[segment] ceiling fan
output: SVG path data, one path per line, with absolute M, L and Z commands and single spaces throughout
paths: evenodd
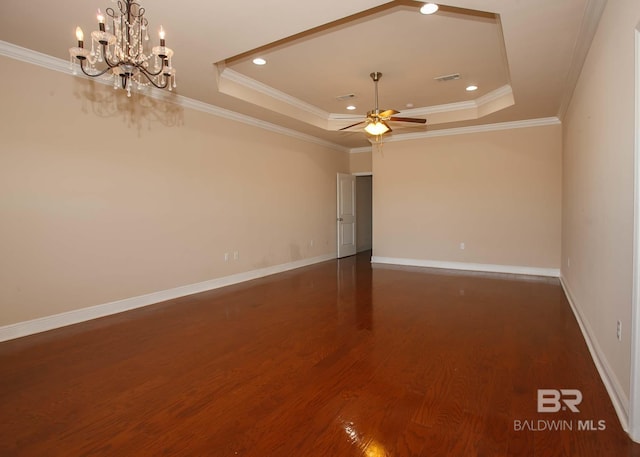
M 371 135 L 378 137 L 392 131 L 388 123 L 389 121 L 396 122 L 404 122 L 426 124 L 426 119 L 393 116 L 401 112 L 391 109 L 380 111 L 378 105 L 378 82 L 383 74 L 379 72 L 373 72 L 370 75 L 374 83 L 375 89 L 375 106 L 374 110 L 368 112 L 365 120 L 356 123 L 338 130 L 346 130 L 365 123 L 364 130 Z

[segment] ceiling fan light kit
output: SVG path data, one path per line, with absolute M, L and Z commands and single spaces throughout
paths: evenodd
M 176 85 L 175 75 L 176 71 L 172 66 L 173 49 L 166 47 L 164 30 L 161 25 L 159 33 L 160 43 L 149 51 L 145 50 L 145 44 L 149 40 L 147 20 L 144 16 L 145 10 L 137 0 L 117 0 L 118 11 L 110 7 L 105 10 L 110 21 L 105 24 L 105 16 L 99 9 L 97 15 L 99 29 L 91 33 L 92 43 L 90 51 L 84 48 L 84 34 L 79 26 L 76 30 L 77 46 L 69 49 L 72 69 L 75 75 L 74 59 L 78 61 L 82 73 L 90 77 L 100 77 L 110 72 L 113 77 L 114 88 L 121 87 L 127 91 L 127 96 L 131 95 L 132 84 L 136 84 L 138 89 L 151 85 L 161 89 L 167 88 L 171 91 Z M 152 58 L 153 65 L 149 65 Z
M 368 133 L 375 136 L 379 136 L 391 130 L 384 122 L 379 121 L 377 122 L 372 122 L 368 123 L 364 129 Z

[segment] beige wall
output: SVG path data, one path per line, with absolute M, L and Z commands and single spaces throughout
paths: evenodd
M 3 97 L 0 113 L 0 253 L 0 326 L 274 265 L 335 253 L 336 172 L 349 172 L 348 154 L 193 110 L 165 104 L 138 96 L 116 98 L 121 107 L 115 111 L 97 100 L 124 94 L 84 80 L 5 58 L 0 58 L 3 74 Z M 152 102 L 162 114 L 158 120 L 139 107 L 141 102 Z M 240 251 L 239 261 L 223 262 L 224 252 Z
M 370 173 L 372 170 L 372 154 L 371 150 L 366 152 L 357 152 L 349 154 L 350 165 L 350 169 L 351 173 Z
M 559 268 L 561 203 L 561 125 L 534 127 L 385 143 L 380 151 L 373 151 L 374 199 L 374 256 L 419 260 L 472 263 L 541 268 Z M 466 245 L 463 251 L 459 246 L 463 241 Z
M 617 0 L 608 2 L 590 50 L 564 122 L 563 228 L 562 276 L 599 352 L 625 407 L 629 394 L 631 347 L 631 312 L 633 239 L 634 143 L 634 30 L 640 21 L 640 3 L 636 0 Z M 616 340 L 616 320 L 622 321 L 622 341 Z

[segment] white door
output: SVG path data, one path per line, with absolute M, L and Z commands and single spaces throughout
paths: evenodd
M 340 258 L 356 254 L 356 179 L 353 175 L 338 173 L 337 182 L 337 257 Z

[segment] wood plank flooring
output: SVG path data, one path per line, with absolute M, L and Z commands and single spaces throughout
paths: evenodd
M 640 456 L 640 446 L 632 444 L 622 429 L 561 288 L 556 280 L 371 266 L 366 254 L 314 266 L 0 344 L 0 456 L 297 456 L 365 456 L 369 457 L 462 456 L 610 457 Z M 537 413 L 537 389 L 579 389 L 584 396 L 577 412 Z M 578 430 L 579 425 L 597 429 L 603 423 L 605 430 Z

